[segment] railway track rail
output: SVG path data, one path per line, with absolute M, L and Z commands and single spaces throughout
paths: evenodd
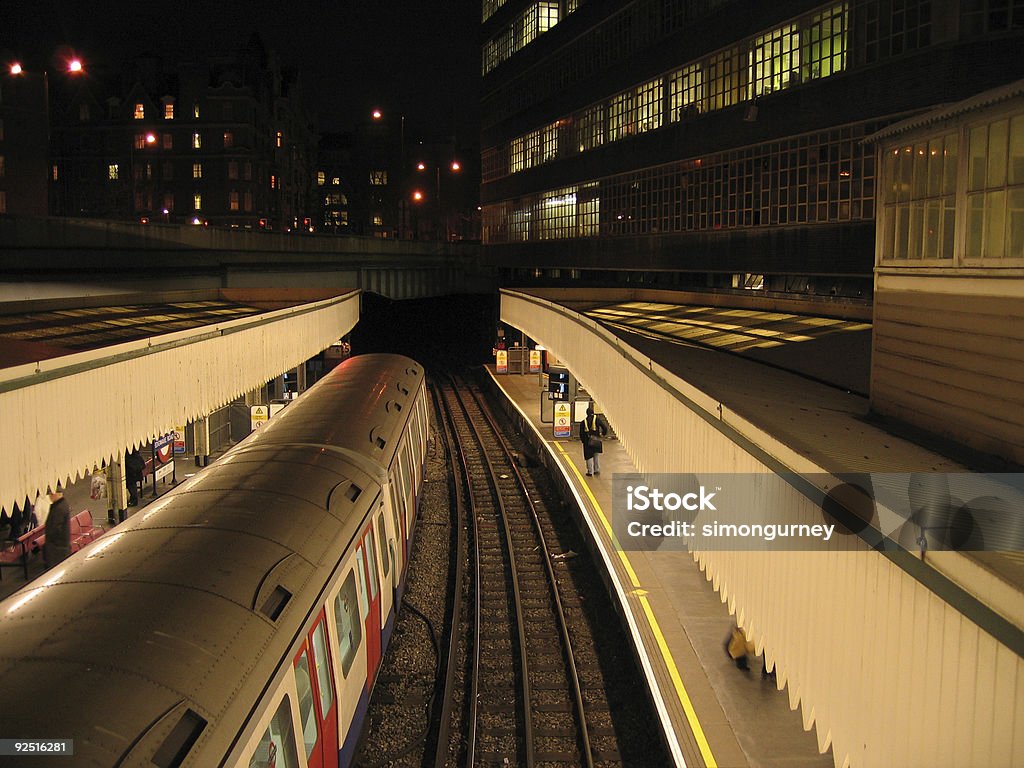
M 528 485 L 495 420 L 478 392 L 463 379 L 456 378 L 440 392 L 458 449 L 470 515 L 471 540 L 474 544 L 475 604 L 471 642 L 473 656 L 465 753 L 466 765 L 594 765 L 580 681 L 558 585 L 539 514 Z

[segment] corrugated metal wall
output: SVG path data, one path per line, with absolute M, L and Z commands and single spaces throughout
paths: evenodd
M 785 685 L 793 708 L 800 706 L 805 728 L 815 727 L 821 751 L 832 746 L 836 766 L 875 767 L 950 766 L 988 768 L 1024 765 L 1024 660 L 884 556 L 868 550 L 823 552 L 702 552 L 693 557 L 759 649 L 777 666 L 779 686 Z M 602 406 L 639 471 L 649 472 L 766 472 L 772 470 L 725 434 L 734 430 L 799 473 L 826 471 L 788 449 L 582 316 L 539 299 L 503 291 L 500 318 L 526 332 L 565 362 Z
M 26 497 L 33 498 L 56 478 L 75 480 L 91 471 L 94 463 L 120 455 L 126 447 L 144 443 L 173 427 L 207 414 L 314 355 L 351 330 L 359 318 L 359 293 L 350 294 L 224 323 L 8 369 L 0 372 L 0 441 L 5 455 L 0 464 L 0 504 L 8 508 Z
M 887 274 L 879 276 L 876 290 L 871 391 L 873 409 L 987 452 L 1024 464 L 1024 289 L 1020 278 L 925 277 Z

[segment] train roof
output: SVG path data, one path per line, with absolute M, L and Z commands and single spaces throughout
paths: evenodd
M 74 739 L 75 765 L 146 764 L 188 717 L 206 722 L 197 744 L 225 752 L 321 594 L 329 575 L 375 501 L 422 380 L 422 368 L 406 357 L 374 354 L 350 359 L 220 460 L 0 604 L 0 685 L 7 694 L 2 733 L 9 737 Z M 33 765 L 47 765 L 47 758 L 33 758 Z

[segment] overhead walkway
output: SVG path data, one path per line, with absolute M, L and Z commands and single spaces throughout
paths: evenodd
M 806 729 L 814 728 L 818 750 L 831 750 L 835 766 L 1011 766 L 1024 764 L 1024 597 L 1024 560 L 1019 552 L 920 552 L 882 506 L 876 524 L 894 537 L 883 546 L 834 544 L 817 551 L 742 551 L 726 548 L 693 552 L 621 552 L 610 544 L 610 531 L 596 510 L 610 508 L 610 492 L 602 496 L 609 469 L 691 474 L 736 473 L 793 477 L 788 494 L 763 500 L 797 519 L 821 521 L 821 498 L 845 478 L 880 479 L 882 473 L 959 474 L 970 467 L 889 433 L 865 419 L 866 398 L 822 381 L 814 371 L 795 373 L 701 344 L 666 338 L 662 328 L 630 329 L 606 305 L 565 306 L 534 296 L 503 290 L 501 318 L 553 352 L 576 375 L 611 420 L 626 455 L 596 478 L 582 478 L 563 460 L 597 533 L 607 534 L 609 568 L 616 571 L 639 634 L 654 636 L 650 659 L 673 659 L 659 670 L 653 661 L 647 677 L 664 702 L 679 764 L 731 765 L 734 740 L 748 764 L 787 765 L 744 743 L 751 733 L 739 718 L 734 688 L 708 672 L 700 648 L 719 667 L 727 662 L 708 643 L 725 630 L 720 617 L 710 635 L 700 611 L 690 612 L 692 578 L 706 578 L 769 664 Z M 579 470 L 579 444 L 551 446 L 552 452 L 565 451 Z M 539 388 L 535 379 L 525 410 L 537 410 Z M 828 367 L 828 344 L 820 344 L 813 357 Z M 710 715 L 692 703 L 710 699 Z M 735 735 L 720 734 L 723 716 Z M 667 307 L 651 308 L 666 323 Z M 695 655 L 706 670 L 689 669 Z

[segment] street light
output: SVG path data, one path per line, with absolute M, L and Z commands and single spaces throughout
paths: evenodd
M 438 218 L 437 225 L 438 233 L 440 233 L 440 219 L 444 218 L 444 233 L 446 242 L 450 239 L 450 235 L 448 223 L 448 218 L 445 214 L 442 208 L 441 183 L 441 164 L 435 164 L 435 185 L 437 213 Z M 451 173 L 457 173 L 461 171 L 461 163 L 457 160 L 452 160 L 448 167 Z M 421 172 L 426 170 L 427 166 L 425 162 L 419 161 L 416 166 L 417 170 Z

